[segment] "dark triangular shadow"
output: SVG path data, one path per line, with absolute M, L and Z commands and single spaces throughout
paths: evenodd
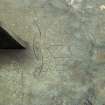
M 9 30 L 4 27 L 4 26 L 0 26 L 0 49 L 25 49 L 26 48 L 25 43 L 25 42 L 13 35 L 11 34 L 13 33 L 7 31 Z

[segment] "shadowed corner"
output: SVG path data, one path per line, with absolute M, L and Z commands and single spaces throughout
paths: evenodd
M 28 44 L 24 41 L 15 35 L 13 34 L 14 33 L 10 31 L 5 25 L 0 22 L 0 50 L 11 49 L 11 50 L 18 49 L 26 49 L 26 48 Z

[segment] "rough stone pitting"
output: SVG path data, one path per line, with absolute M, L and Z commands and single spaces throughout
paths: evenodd
M 0 24 L 0 49 L 25 49 L 26 47 L 26 43 L 15 35 L 10 31 L 9 30 L 6 26 L 5 28 L 5 25 Z

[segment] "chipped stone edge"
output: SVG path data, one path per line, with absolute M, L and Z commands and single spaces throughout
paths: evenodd
M 22 45 L 23 49 L 26 49 L 28 45 L 28 43 L 20 38 L 13 32 L 5 25 L 7 24 L 5 24 L 1 22 L 0 21 L 0 26 L 11 35 L 12 38 L 17 41 L 20 45 L 21 47 Z

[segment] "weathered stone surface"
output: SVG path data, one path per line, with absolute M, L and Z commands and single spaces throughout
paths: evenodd
M 29 43 L 29 48 L 21 52 L 20 51 L 6 52 L 7 51 L 0 52 L 0 105 L 104 105 L 105 103 L 105 52 L 104 54 L 105 48 L 105 0 L 0 0 L 0 21 L 5 22 L 6 26 L 7 26 L 16 33 L 19 37 L 23 39 Z

